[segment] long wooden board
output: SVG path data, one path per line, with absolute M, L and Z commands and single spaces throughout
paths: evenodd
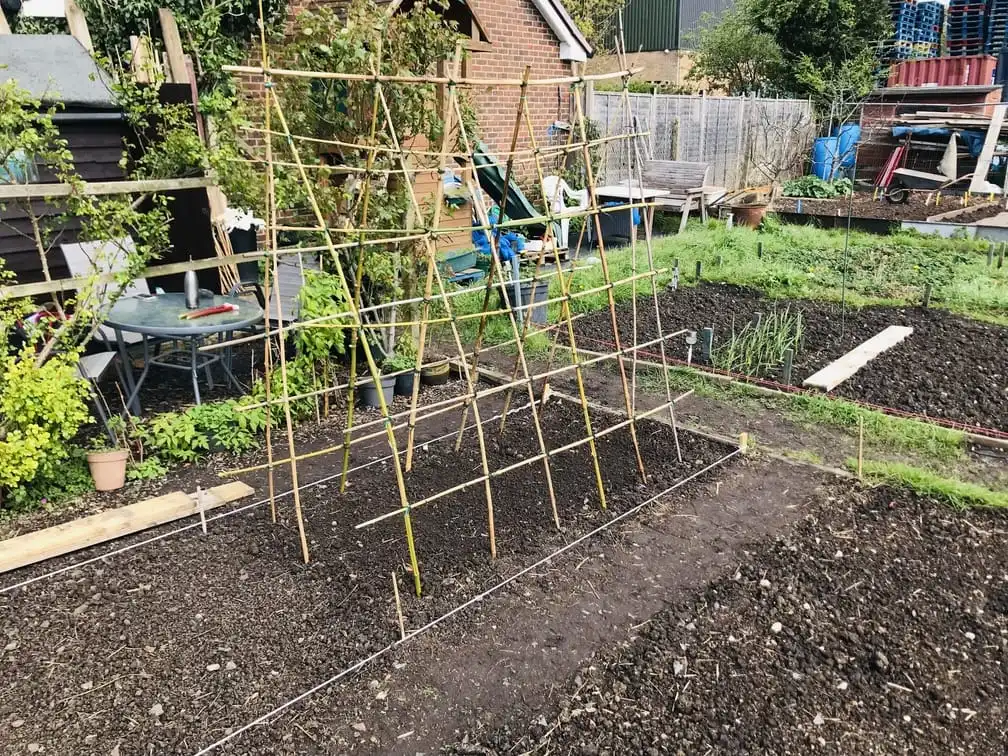
M 195 495 L 177 491 L 120 508 L 106 511 L 80 519 L 13 538 L 0 542 L 0 573 L 6 572 L 73 552 L 199 513 L 199 508 Z M 207 490 L 204 494 L 204 512 L 219 507 L 228 502 L 242 499 L 254 493 L 254 489 L 242 482 L 231 482 Z
M 979 192 L 983 190 L 987 180 L 988 173 L 1005 118 L 1006 104 L 999 104 L 994 106 L 993 114 L 970 186 L 970 192 Z
M 804 386 L 830 391 L 852 376 L 869 362 L 880 354 L 903 341 L 913 333 L 913 328 L 904 326 L 890 326 L 803 381 Z

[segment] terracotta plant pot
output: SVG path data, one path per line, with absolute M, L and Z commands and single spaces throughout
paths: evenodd
M 129 450 L 121 449 L 97 452 L 91 452 L 87 454 L 87 460 L 96 490 L 101 491 L 111 491 L 120 489 L 125 485 L 126 469 L 129 456 Z
M 755 229 L 759 228 L 768 210 L 769 205 L 765 203 L 753 203 L 751 204 L 742 204 L 733 206 L 732 209 L 737 225 L 743 226 Z

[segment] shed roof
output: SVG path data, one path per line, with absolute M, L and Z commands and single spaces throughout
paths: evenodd
M 33 35 L 15 34 L 4 36 L 0 49 L 0 80 L 13 79 L 33 97 L 45 103 L 62 103 L 67 106 L 100 109 L 113 109 L 117 107 L 106 77 L 83 46 L 71 35 Z

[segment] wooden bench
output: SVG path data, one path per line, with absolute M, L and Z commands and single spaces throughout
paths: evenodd
M 645 186 L 670 192 L 670 196 L 655 200 L 658 208 L 681 209 L 682 215 L 679 232 L 684 230 L 690 213 L 695 204 L 700 212 L 702 220 L 706 223 L 708 207 L 726 194 L 725 188 L 709 185 L 711 169 L 708 163 L 667 160 L 649 160 L 644 163 L 643 180 Z

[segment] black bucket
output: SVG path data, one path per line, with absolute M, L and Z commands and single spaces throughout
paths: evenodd
M 523 324 L 527 314 L 531 309 L 531 318 L 530 323 L 534 325 L 543 326 L 548 323 L 548 312 L 549 286 L 548 281 L 540 280 L 524 282 L 520 286 L 520 293 L 521 301 L 520 306 L 513 302 L 515 291 L 515 284 L 509 283 L 499 289 L 499 300 L 501 308 L 508 307 L 514 312 L 514 316 L 519 325 Z

